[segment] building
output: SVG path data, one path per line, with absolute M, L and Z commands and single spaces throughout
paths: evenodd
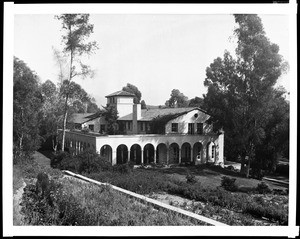
M 212 125 L 206 122 L 210 117 L 206 112 L 201 109 L 196 107 L 180 108 L 161 108 L 141 109 L 141 104 L 134 104 L 134 95 L 124 91 L 119 91 L 106 96 L 107 100 L 107 106 L 114 105 L 118 111 L 118 134 L 114 135 L 108 135 L 105 133 L 107 129 L 107 123 L 102 115 L 98 114 L 74 114 L 69 121 L 75 127 L 66 131 L 65 147 L 71 149 L 75 155 L 90 147 L 93 148 L 114 165 L 121 164 L 132 161 L 136 164 L 148 164 L 152 163 L 169 164 L 177 164 L 187 162 L 192 162 L 199 164 L 208 162 L 223 165 L 224 133 L 214 133 Z

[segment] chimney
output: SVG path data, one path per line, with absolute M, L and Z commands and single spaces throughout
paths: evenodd
M 138 121 L 141 117 L 141 104 L 134 104 L 133 107 L 132 119 L 133 125 L 133 134 L 137 134 L 138 132 Z

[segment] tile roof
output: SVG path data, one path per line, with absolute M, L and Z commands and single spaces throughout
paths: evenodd
M 131 93 L 124 91 L 118 91 L 116 92 L 115 92 L 104 97 L 106 97 L 106 98 L 114 96 L 122 96 L 135 97 L 135 95 Z
M 92 119 L 88 117 L 91 116 L 95 114 L 96 113 L 75 113 L 73 114 L 72 114 L 68 120 L 68 122 L 77 123 L 83 124 L 81 123 L 83 123 L 91 120 Z
M 177 114 L 184 114 L 196 109 L 203 111 L 205 113 L 204 111 L 199 108 L 195 107 L 188 107 L 184 108 L 166 108 L 160 109 L 162 108 L 150 109 L 142 109 L 141 112 L 141 119 L 140 117 L 139 121 L 150 121 L 157 117 L 158 116 L 162 116 L 172 114 L 176 115 Z M 119 120 L 123 121 L 132 120 L 132 114 L 132 113 L 119 118 L 118 120 Z

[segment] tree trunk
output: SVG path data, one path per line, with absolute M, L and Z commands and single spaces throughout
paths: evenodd
M 63 121 L 63 125 L 62 140 L 62 149 L 60 150 L 64 151 L 65 139 L 65 135 L 66 125 L 68 109 L 68 101 L 69 93 L 67 92 L 66 96 L 65 105 L 65 109 Z M 69 85 L 72 79 L 72 73 L 73 57 L 73 52 L 71 49 L 70 56 L 70 70 L 69 75 L 68 86 L 69 88 Z M 71 33 L 71 30 L 70 31 Z
M 67 120 L 68 107 L 67 103 L 68 99 L 68 95 L 67 93 L 65 104 L 65 109 L 63 121 L 62 140 L 62 145 L 61 150 L 64 151 L 65 139 L 66 122 Z

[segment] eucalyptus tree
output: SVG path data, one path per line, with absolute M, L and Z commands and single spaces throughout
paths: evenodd
M 214 60 L 206 70 L 206 77 L 204 85 L 208 87 L 207 93 L 204 97 L 204 105 L 207 110 L 214 118 L 216 126 L 225 128 L 225 150 L 229 149 L 231 154 L 240 155 L 242 160 L 242 167 L 241 171 L 249 175 L 249 170 L 245 172 L 244 164 L 248 157 L 248 170 L 251 159 L 252 161 L 255 157 L 256 148 L 263 143 L 266 137 L 266 130 L 269 120 L 272 115 L 272 107 L 269 107 L 274 99 L 274 87 L 277 80 L 283 72 L 286 65 L 282 57 L 279 53 L 279 46 L 270 42 L 266 35 L 260 18 L 256 15 L 245 15 L 237 14 L 233 16 L 237 25 L 233 33 L 237 39 L 237 45 L 235 58 L 229 52 L 225 51 L 223 58 L 219 57 Z
M 39 128 L 41 111 L 43 102 L 38 76 L 21 60 L 15 57 L 14 56 L 13 81 L 13 136 L 14 156 L 27 154 L 27 155 L 39 148 L 40 139 L 39 136 Z
M 55 18 L 61 21 L 62 25 L 63 34 L 62 35 L 62 41 L 64 45 L 63 53 L 67 55 L 69 59 L 69 70 L 68 77 L 62 81 L 62 91 L 64 94 L 65 103 L 64 104 L 63 127 L 62 138 L 62 151 L 64 151 L 65 137 L 65 133 L 68 110 L 68 101 L 71 94 L 74 93 L 74 85 L 71 84 L 71 82 L 74 78 L 79 76 L 84 78 L 88 76 L 91 76 L 93 72 L 90 67 L 82 62 L 83 55 L 89 55 L 95 52 L 96 49 L 98 49 L 97 43 L 93 41 L 88 42 L 87 40 L 93 32 L 93 24 L 89 23 L 89 14 L 63 14 L 61 15 L 56 15 Z

